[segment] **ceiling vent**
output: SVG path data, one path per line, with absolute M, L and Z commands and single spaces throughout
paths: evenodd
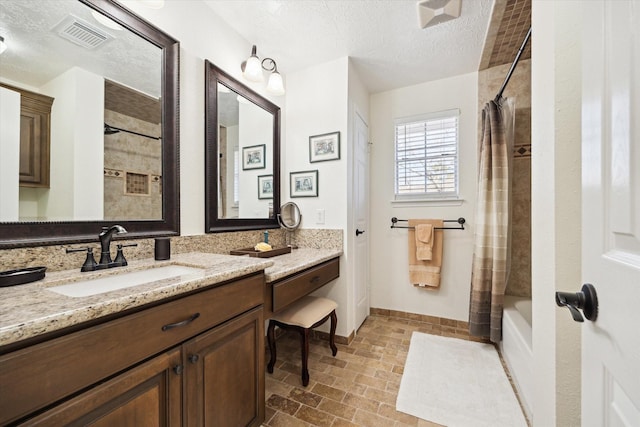
M 113 38 L 112 36 L 96 27 L 83 20 L 72 15 L 69 15 L 52 29 L 61 37 L 87 49 L 94 49 Z
M 460 16 L 461 6 L 461 0 L 422 0 L 417 2 L 418 15 L 420 27 L 423 28 L 430 27 L 456 18 Z

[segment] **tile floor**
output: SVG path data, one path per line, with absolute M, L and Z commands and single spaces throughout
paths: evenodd
M 403 318 L 391 317 L 381 314 L 373 314 L 367 318 L 350 345 L 338 345 L 338 355 L 333 358 L 327 341 L 313 339 L 310 344 L 309 366 L 310 382 L 306 388 L 301 385 L 300 370 L 300 344 L 298 335 L 290 332 L 279 338 L 277 342 L 278 356 L 273 374 L 266 373 L 266 415 L 264 425 L 269 427 L 314 426 L 339 427 L 346 426 L 388 426 L 401 427 L 405 426 L 430 427 L 439 425 L 394 410 L 412 332 L 438 333 L 429 323 Z M 265 364 L 270 360 L 267 353 Z

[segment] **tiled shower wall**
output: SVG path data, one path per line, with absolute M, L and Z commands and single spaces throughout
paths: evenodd
M 513 201 L 512 210 L 512 239 L 511 268 L 506 291 L 508 295 L 531 297 L 531 59 L 519 62 L 503 95 L 504 97 L 515 98 L 516 102 L 512 192 Z M 505 64 L 480 71 L 478 80 L 479 115 L 479 136 L 481 132 L 481 115 L 484 104 L 495 97 L 505 78 L 511 64 Z
M 104 220 L 119 220 L 158 219 L 162 218 L 162 197 L 161 176 L 162 172 L 161 141 L 123 132 L 105 136 L 104 157 Z M 161 130 L 159 123 L 151 123 L 110 110 L 105 110 L 105 122 L 112 126 L 152 136 L 160 136 Z M 133 173 L 142 180 L 138 185 L 126 185 L 127 173 Z

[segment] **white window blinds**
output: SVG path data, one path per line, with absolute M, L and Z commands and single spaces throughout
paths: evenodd
M 396 121 L 395 126 L 396 165 L 395 184 L 395 190 L 396 198 L 407 196 L 430 198 L 457 197 L 458 193 L 458 126 L 459 110 L 449 110 L 418 118 L 412 118 Z

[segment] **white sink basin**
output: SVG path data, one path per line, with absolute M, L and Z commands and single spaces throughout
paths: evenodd
M 52 287 L 47 289 L 66 296 L 75 297 L 84 297 L 149 283 L 160 280 L 179 278 L 182 282 L 203 276 L 204 269 L 175 265 L 170 265 L 159 267 L 113 275 L 105 277 L 76 282 L 69 284 Z

